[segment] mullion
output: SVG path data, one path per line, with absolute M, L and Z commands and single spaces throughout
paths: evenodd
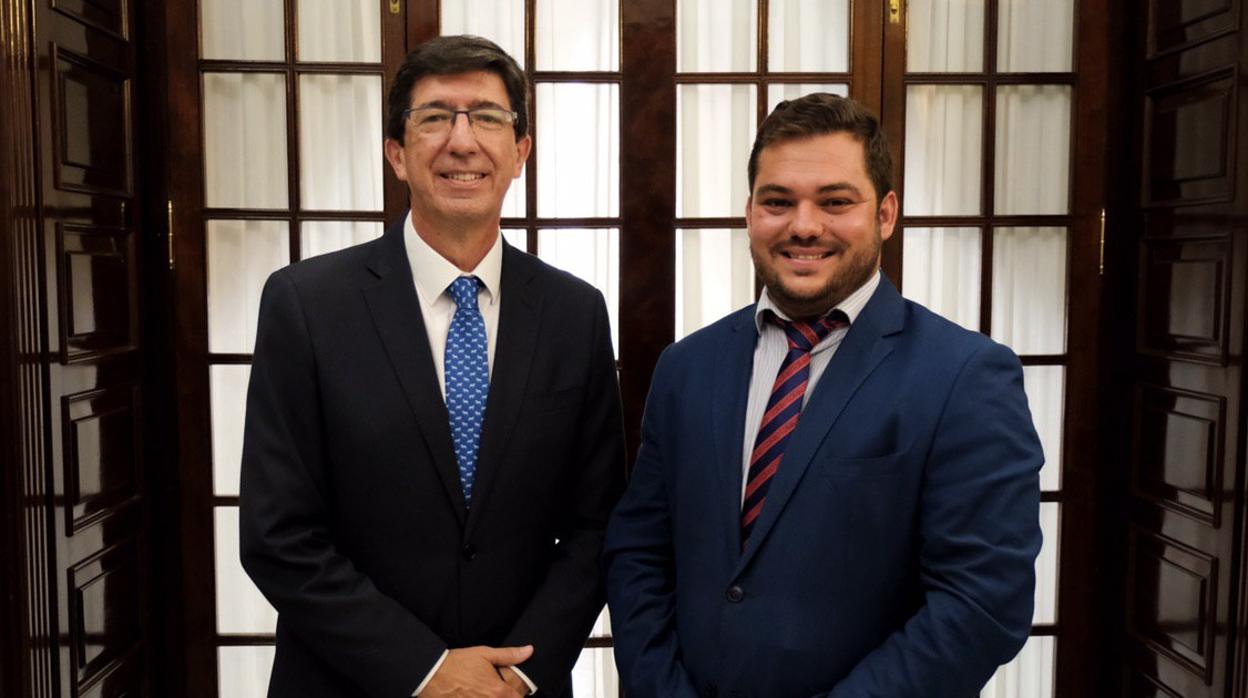
M 901 221 L 904 225 L 911 227 L 979 227 L 984 225 L 999 227 L 1060 227 L 1074 225 L 1074 216 L 1067 214 L 1039 214 L 1035 215 L 984 215 L 962 216 L 926 216 L 918 215 L 902 216 Z
M 987 0 L 985 9 L 984 56 L 984 81 L 982 98 L 983 118 L 983 136 L 981 142 L 981 213 L 989 219 L 981 234 L 980 329 L 983 334 L 991 336 L 992 307 L 993 261 L 995 228 L 991 224 L 991 218 L 995 212 L 995 192 L 996 132 L 997 0 Z
M 1078 83 L 1075 73 L 1063 72 L 1006 73 L 1001 74 L 953 72 L 943 73 L 906 73 L 905 78 L 906 83 L 915 85 L 930 84 L 942 85 L 953 84 L 973 84 L 984 85 L 988 84 L 1007 85 L 1049 85 L 1053 84 L 1074 86 Z
M 699 217 L 697 218 L 676 218 L 674 227 L 680 229 L 736 228 L 746 228 L 746 222 L 744 217 Z
M 732 71 L 718 71 L 714 72 L 687 72 L 677 73 L 675 77 L 677 84 L 738 82 L 745 83 L 763 81 L 781 83 L 820 83 L 827 82 L 848 83 L 852 82 L 852 74 L 845 72 L 777 72 L 773 73 Z
M 622 226 L 622 217 L 569 217 L 565 218 L 551 217 L 527 217 L 520 218 L 501 218 L 499 227 L 516 229 L 525 227 L 546 228 L 609 228 Z
M 274 634 L 255 633 L 232 633 L 228 634 L 217 634 L 216 647 L 239 647 L 272 646 L 276 644 L 276 639 Z
M 204 219 L 243 220 L 275 220 L 293 222 L 301 220 L 311 221 L 376 222 L 385 222 L 385 214 L 381 211 L 336 211 L 332 210 L 306 211 L 294 213 L 281 209 L 247 209 L 225 208 L 204 208 L 203 213 Z
M 222 59 L 206 59 L 199 62 L 201 70 L 212 72 L 252 73 L 257 72 L 287 72 L 292 71 L 298 74 L 362 74 L 384 76 L 385 70 L 379 63 L 345 63 L 323 62 L 289 63 L 278 61 L 246 61 Z
M 300 166 L 298 142 L 298 105 L 299 75 L 295 68 L 297 60 L 297 11 L 296 0 L 284 0 L 286 27 L 285 35 L 287 66 L 287 113 L 288 185 L 289 209 L 293 215 L 299 211 L 301 205 L 300 196 Z M 292 264 L 300 260 L 301 246 L 301 237 L 298 224 L 293 222 L 288 228 L 289 259 Z
M 535 84 L 539 82 L 546 83 L 622 83 L 622 75 L 617 71 L 531 71 L 530 76 L 531 81 Z

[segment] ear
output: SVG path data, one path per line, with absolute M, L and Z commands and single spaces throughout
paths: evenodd
M 516 142 L 517 152 L 517 159 L 515 171 L 513 175 L 513 179 L 518 178 L 521 174 L 530 152 L 531 151 L 532 139 L 530 135 L 527 135 Z
M 405 153 L 403 144 L 392 138 L 386 138 L 384 142 L 384 152 L 385 156 L 396 176 L 401 181 L 407 181 L 407 174 L 405 166 Z
M 890 191 L 881 201 L 879 205 L 878 216 L 878 221 L 881 239 L 886 240 L 890 238 L 895 228 L 898 219 L 899 211 L 899 202 L 895 191 Z

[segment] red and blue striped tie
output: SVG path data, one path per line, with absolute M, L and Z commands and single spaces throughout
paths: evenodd
M 848 325 L 847 317 L 838 310 L 814 322 L 786 321 L 768 312 L 768 319 L 785 330 L 789 347 L 773 386 L 751 455 L 741 519 L 741 537 L 743 550 L 762 510 L 769 485 L 778 469 L 790 436 L 797 424 L 810 372 L 810 358 L 812 349 L 834 329 Z

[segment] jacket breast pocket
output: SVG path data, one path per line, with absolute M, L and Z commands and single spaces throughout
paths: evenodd
M 896 452 L 880 456 L 860 458 L 832 458 L 825 462 L 819 470 L 819 475 L 824 478 L 838 482 L 873 480 L 891 477 L 903 470 L 906 459 L 906 452 Z

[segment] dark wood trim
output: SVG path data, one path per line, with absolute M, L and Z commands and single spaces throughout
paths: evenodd
M 356 222 L 384 222 L 388 219 L 383 211 L 304 211 L 292 212 L 282 209 L 260 210 L 256 209 L 212 208 L 203 208 L 204 220 L 244 220 L 267 221 L 284 221 L 293 224 L 306 221 Z
M 731 228 L 747 228 L 746 219 L 742 216 L 738 217 L 717 217 L 687 218 L 679 217 L 674 220 L 674 229 L 684 229 Z
M 906 227 L 928 228 L 947 227 L 983 227 L 1004 228 L 1027 227 L 1069 227 L 1075 222 L 1075 216 L 1067 214 L 1056 214 L 1052 215 L 982 215 L 960 216 L 904 216 Z
M 391 78 L 403 61 L 408 51 L 407 20 L 412 11 L 406 2 L 401 3 L 397 14 L 390 12 L 389 0 L 379 0 L 382 10 L 381 32 L 382 46 L 381 54 L 383 75 L 381 117 L 383 121 L 382 132 L 384 137 L 388 106 L 388 97 Z M 385 223 L 397 220 L 410 207 L 410 195 L 406 185 L 395 177 L 388 163 L 383 158 L 383 212 L 379 220 Z M 310 212 L 302 212 L 305 217 Z
M 906 73 L 905 78 L 906 84 L 911 85 L 1024 85 L 1064 85 L 1075 86 L 1080 82 L 1074 72 L 1023 72 L 995 73 L 987 72 L 982 73 Z M 992 55 L 985 54 L 985 64 L 992 62 L 995 71 L 995 43 Z M 993 41 L 995 41 L 995 29 L 993 31 Z
M 292 71 L 287 73 L 285 83 L 287 100 L 286 109 L 286 125 L 289 211 L 298 212 L 301 206 L 299 132 L 299 77 Z M 297 55 L 298 0 L 284 0 L 285 27 L 284 32 L 286 56 L 287 63 L 293 65 Z M 292 263 L 299 261 L 301 252 L 299 226 L 291 224 L 288 228 L 289 244 L 289 258 Z
M 530 78 L 534 85 L 541 83 L 622 83 L 622 73 L 615 71 L 531 71 Z
M 880 90 L 882 107 L 879 113 L 882 127 L 889 141 L 894 160 L 893 185 L 900 202 L 904 203 L 904 156 L 906 102 L 905 67 L 908 12 L 903 12 L 901 22 L 894 24 L 886 18 L 882 19 L 884 36 L 881 54 L 883 63 Z M 883 272 L 900 290 L 903 286 L 904 228 L 917 225 L 911 219 L 903 219 L 899 212 L 898 221 L 893 236 L 884 243 L 881 265 Z
M 339 63 L 335 62 L 297 62 L 292 64 L 282 61 L 249 61 L 214 59 L 200 60 L 200 68 L 205 72 L 252 73 L 285 73 L 289 75 L 320 74 L 338 75 L 342 74 L 359 75 L 384 75 L 384 69 L 380 63 L 364 62 Z M 295 40 L 292 36 L 291 41 Z
M 767 73 L 759 71 L 757 72 L 687 72 L 677 73 L 675 78 L 676 84 L 711 84 L 734 83 L 763 85 L 773 83 L 801 84 L 810 83 L 853 83 L 855 76 L 851 73 L 838 72 L 782 73 Z
M 623 217 L 599 217 L 565 218 L 539 217 L 534 216 L 522 218 L 502 218 L 500 224 L 500 228 L 513 229 L 530 228 L 535 229 L 582 228 L 592 228 L 596 229 L 621 227 L 623 223 Z
M 621 212 L 624 226 L 620 239 L 621 269 L 628 269 L 628 281 L 620 287 L 620 378 L 630 465 L 639 443 L 641 417 L 648 385 L 660 353 L 674 338 L 675 316 L 675 240 L 674 229 L 676 189 L 676 8 L 673 0 L 631 0 L 621 3 L 621 71 L 625 77 L 621 87 Z

